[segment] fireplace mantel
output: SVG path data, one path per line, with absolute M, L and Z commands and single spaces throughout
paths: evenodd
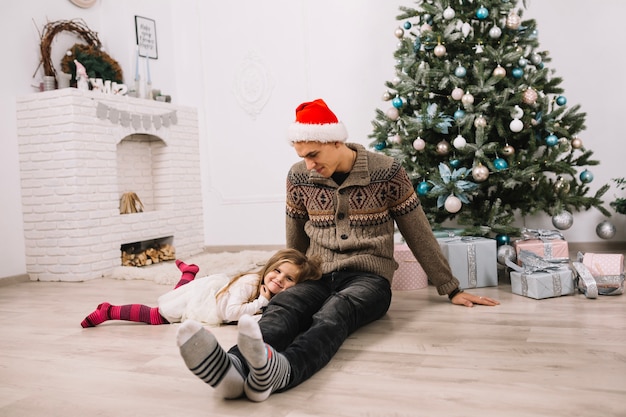
M 200 252 L 203 247 L 203 215 L 200 178 L 199 143 L 197 111 L 193 108 L 137 98 L 108 95 L 96 92 L 67 88 L 31 94 L 17 99 L 17 115 L 23 215 L 26 246 L 26 268 L 31 280 L 52 281 L 81 281 L 104 277 L 113 269 L 120 266 L 120 245 L 172 235 L 177 257 L 184 258 Z M 119 199 L 125 191 L 136 191 L 141 199 L 143 192 L 149 201 L 143 213 L 119 214 Z M 136 161 L 128 149 L 138 149 L 136 137 L 148 137 L 146 151 L 136 151 Z M 139 167 L 133 174 L 120 169 L 124 167 Z M 121 149 L 125 149 L 123 159 L 120 158 Z M 135 185 L 139 190 L 126 189 Z

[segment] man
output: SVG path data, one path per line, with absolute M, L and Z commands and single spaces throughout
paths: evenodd
M 240 319 L 238 326 L 238 344 L 227 353 L 220 347 L 213 335 L 194 322 L 184 322 L 176 338 L 188 368 L 201 379 L 212 386 L 225 398 L 237 398 L 244 393 L 252 401 L 264 401 L 272 393 L 294 387 L 307 379 L 327 364 L 348 336 L 361 327 L 384 316 L 391 303 L 391 281 L 397 265 L 394 258 L 394 223 L 440 295 L 447 295 L 452 303 L 470 307 L 476 304 L 491 306 L 499 304 L 496 300 L 467 293 L 460 290 L 425 216 L 411 182 L 402 166 L 390 156 L 368 151 L 359 144 L 346 144 L 347 130 L 322 99 L 300 104 L 296 111 L 296 120 L 289 129 L 288 136 L 296 152 L 304 160 L 293 165 L 287 176 L 286 219 L 287 246 L 323 259 L 323 277 L 319 280 L 302 283 L 274 296 L 259 322 L 248 316 Z

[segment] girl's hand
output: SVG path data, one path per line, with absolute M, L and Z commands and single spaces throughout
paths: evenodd
M 263 283 L 260 288 L 260 295 L 269 300 L 271 299 L 273 295 Z

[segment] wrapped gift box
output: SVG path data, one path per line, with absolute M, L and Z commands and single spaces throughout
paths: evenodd
M 605 276 L 624 275 L 624 254 L 596 253 L 585 253 L 582 257 L 582 262 L 590 271 L 594 277 L 601 276 Z
M 427 275 L 419 263 L 416 259 L 407 245 L 397 244 L 394 249 L 394 257 L 399 266 L 394 274 L 391 286 L 392 290 L 414 290 L 424 288 L 428 285 Z
M 495 240 L 481 237 L 460 237 L 441 238 L 437 239 L 445 256 L 449 263 L 455 277 L 459 280 L 461 289 L 477 288 L 482 287 L 497 286 L 498 282 L 497 265 L 497 245 Z
M 556 297 L 573 294 L 575 289 L 574 279 L 572 270 L 568 267 L 563 267 L 549 271 L 539 271 L 531 273 L 527 273 L 514 270 L 510 272 L 511 289 L 514 294 L 536 299 L 542 299 Z
M 569 262 L 569 250 L 568 243 L 558 231 L 536 229 L 525 229 L 522 231 L 523 239 L 517 240 L 513 243 L 519 260 L 520 250 L 524 250 L 532 252 L 546 260 L 552 261 Z M 518 259 L 519 265 L 521 264 Z

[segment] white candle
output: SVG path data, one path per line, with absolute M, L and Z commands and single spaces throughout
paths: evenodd
M 136 49 L 136 61 L 135 68 L 136 66 L 135 77 L 135 81 L 138 81 L 139 79 L 139 67 L 138 69 L 139 63 L 139 48 L 137 44 Z
M 146 61 L 147 79 L 147 83 L 150 84 L 151 84 L 151 80 L 150 71 L 149 62 L 150 58 L 148 57 L 146 57 Z

